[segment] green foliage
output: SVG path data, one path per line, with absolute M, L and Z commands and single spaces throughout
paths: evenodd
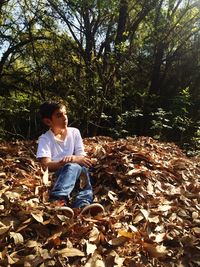
M 187 137 L 188 131 L 190 127 L 193 123 L 193 121 L 190 114 L 190 109 L 192 104 L 191 99 L 191 97 L 188 86 L 187 88 L 182 89 L 178 94 L 172 101 L 171 109 L 172 111 L 172 123 L 173 129 L 178 130 L 179 133 L 180 131 L 180 144 L 182 144 L 184 140 L 185 136 L 187 140 Z
M 191 141 L 188 145 L 187 143 L 186 150 L 188 155 L 191 156 L 200 155 L 200 121 L 198 121 L 196 126 L 195 129 L 196 127 L 195 131 L 196 130 L 192 138 L 191 137 Z
M 151 130 L 153 130 L 153 137 L 156 139 L 161 140 L 165 140 L 165 133 L 166 129 L 172 129 L 170 118 L 172 113 L 171 112 L 167 112 L 161 108 L 158 108 L 156 112 L 152 112 L 151 114 L 153 117 L 152 122 L 151 120 L 152 127 L 151 125 Z
M 183 89 L 172 99 L 169 108 L 168 106 L 169 111 L 167 111 L 162 108 L 158 108 L 156 112 L 152 112 L 151 114 L 153 118 L 151 122 L 151 130 L 153 130 L 153 134 L 154 138 L 161 140 L 167 140 L 171 135 L 177 143 L 183 146 L 189 141 L 191 136 L 191 132 L 194 132 L 196 125 L 193 119 L 192 119 L 190 110 L 192 105 L 191 95 L 188 87 Z
M 29 139 L 35 136 L 34 131 L 39 129 L 39 125 L 34 123 L 38 115 L 38 109 L 39 105 L 37 100 L 32 99 L 32 103 L 27 96 L 22 94 L 18 94 L 17 96 L 15 95 L 5 98 L 0 96 L 0 104 L 1 108 L 0 110 L 1 118 L 0 139 L 25 139 Z
M 133 135 L 133 130 L 136 126 L 137 128 L 136 120 L 139 118 L 143 117 L 143 113 L 142 110 L 138 109 L 135 109 L 131 111 L 126 111 L 123 113 L 117 116 L 116 121 L 114 125 L 114 128 L 111 128 L 110 131 L 111 135 L 112 135 L 117 138 L 121 137 L 125 137 L 131 135 Z

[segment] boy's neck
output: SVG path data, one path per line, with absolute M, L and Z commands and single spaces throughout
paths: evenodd
M 51 128 L 50 130 L 52 131 L 54 135 L 57 139 L 61 139 L 61 140 L 65 138 L 67 133 L 67 128 L 63 129 L 57 129 Z

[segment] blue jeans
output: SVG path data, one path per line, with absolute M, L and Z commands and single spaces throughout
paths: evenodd
M 70 195 L 75 188 L 75 185 L 79 184 L 78 192 L 77 193 L 75 197 L 75 201 L 71 207 L 78 208 L 91 204 L 93 200 L 93 194 L 92 187 L 91 185 L 89 172 L 87 168 L 79 165 L 80 164 L 74 163 L 68 163 L 58 170 L 55 174 L 57 178 L 57 179 L 52 190 L 50 194 L 50 199 L 53 200 L 61 199 L 65 199 L 65 200 L 70 198 Z M 81 188 L 80 183 L 80 177 L 81 173 L 83 174 L 85 179 L 85 183 L 83 188 Z

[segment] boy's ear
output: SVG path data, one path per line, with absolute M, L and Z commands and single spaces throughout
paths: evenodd
M 48 118 L 43 118 L 43 123 L 48 126 L 50 127 L 51 125 L 51 120 Z

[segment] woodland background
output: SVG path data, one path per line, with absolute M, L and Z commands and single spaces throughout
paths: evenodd
M 51 266 L 66 267 L 127 267 L 196 267 L 200 265 L 200 96 L 200 1 L 184 0 L 87 0 L 0 0 L 0 266 L 11 266 L 40 267 Z M 54 176 L 41 168 L 35 157 L 37 138 L 44 130 L 38 112 L 39 105 L 47 99 L 62 99 L 69 107 L 69 125 L 80 128 L 88 156 L 95 162 L 91 179 L 95 196 L 94 201 L 103 204 L 105 212 L 94 217 L 77 214 L 70 220 L 64 212 L 52 209 L 49 200 L 49 192 L 54 182 Z
M 90 0 L 86 1 L 66 0 L 0 0 L 0 136 L 1 140 L 21 138 L 26 139 L 36 139 L 43 130 L 38 113 L 38 106 L 45 100 L 55 98 L 63 99 L 68 104 L 70 125 L 79 127 L 84 137 L 99 135 L 104 135 L 116 138 L 137 135 L 150 136 L 161 141 L 172 141 L 187 150 L 191 154 L 198 152 L 200 145 L 200 40 L 200 2 L 189 0 L 117 0 Z

